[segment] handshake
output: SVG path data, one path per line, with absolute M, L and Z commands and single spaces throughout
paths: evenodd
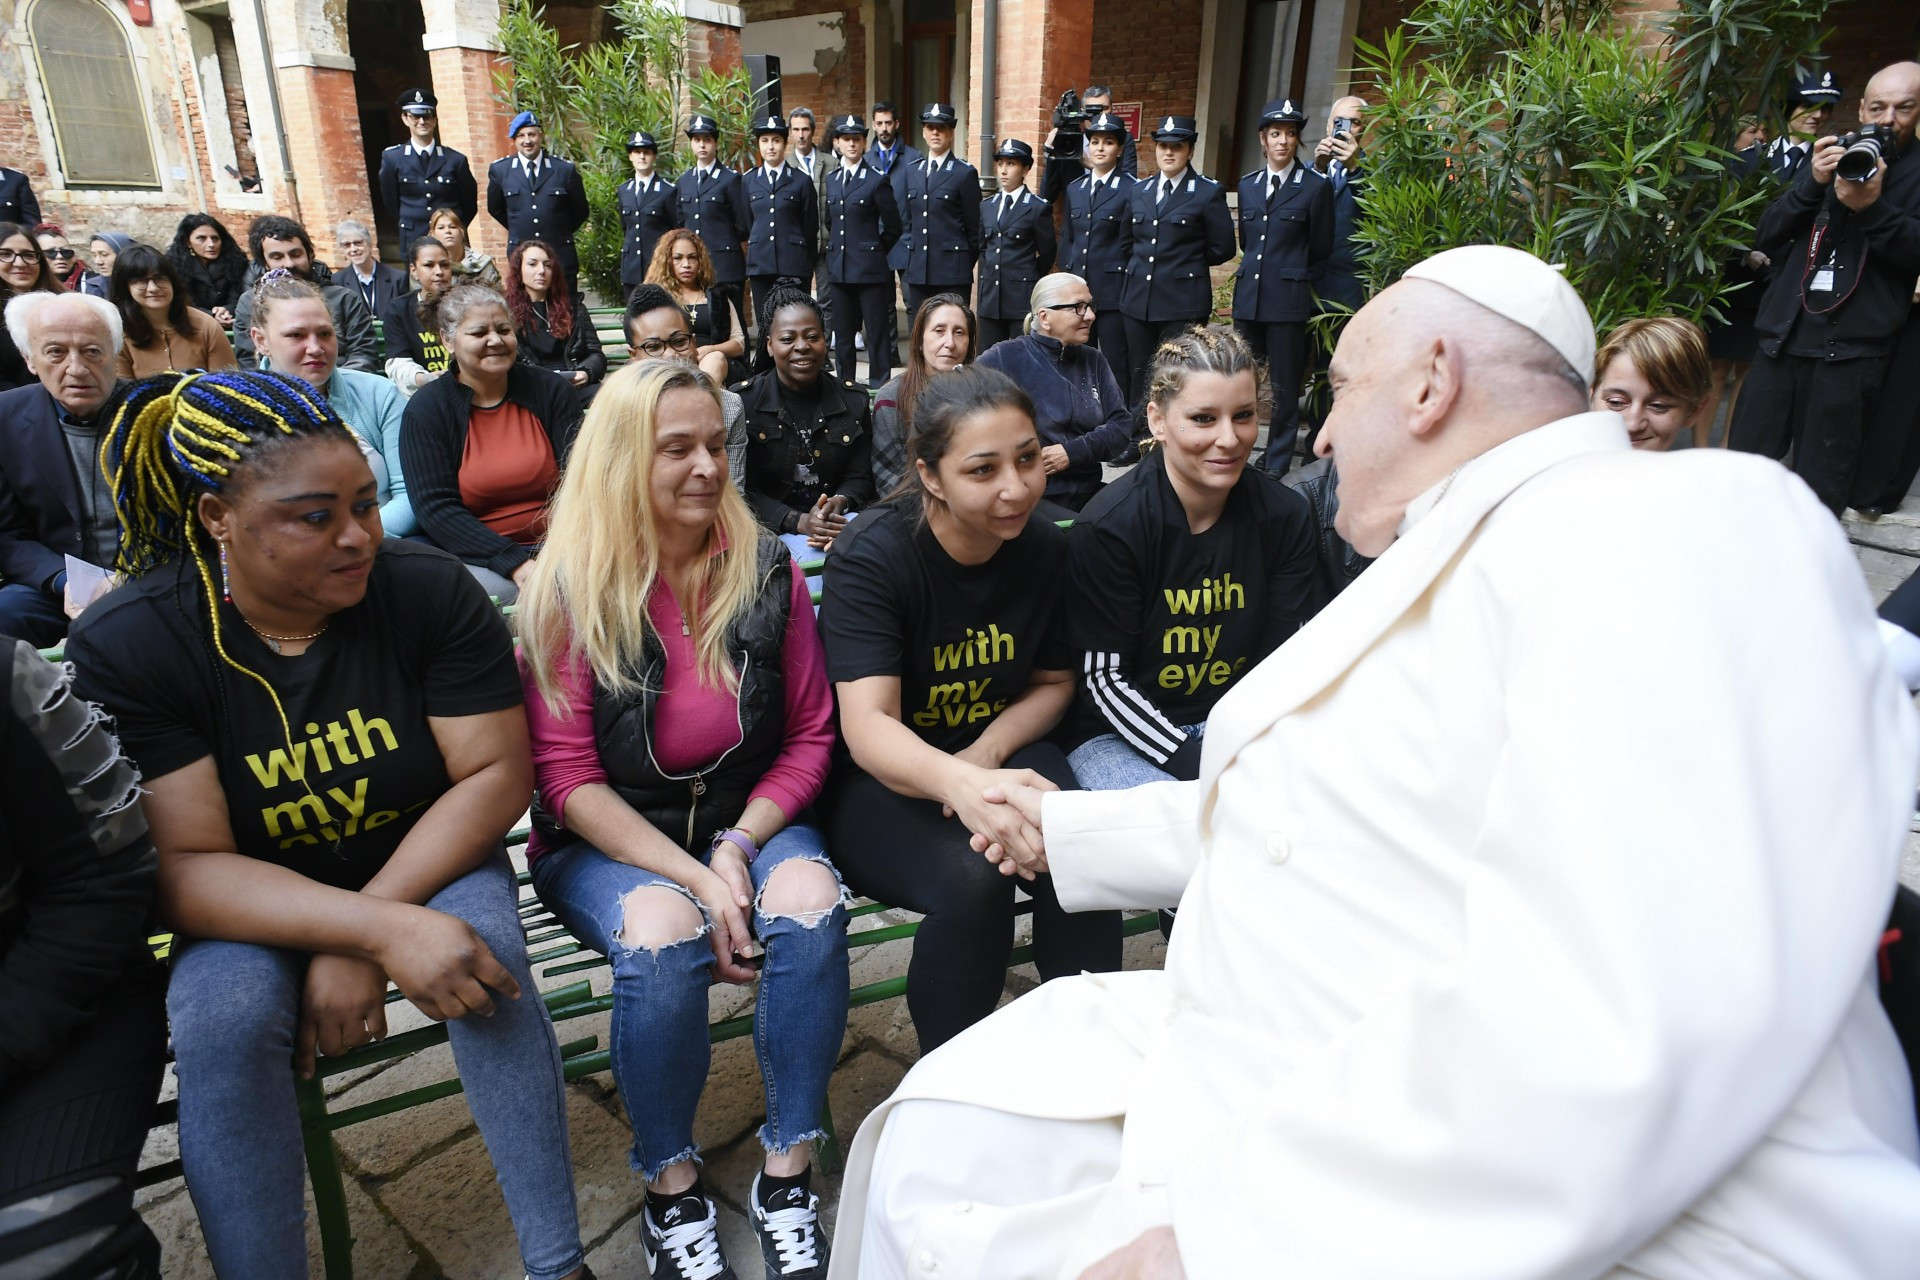
M 1030 880 L 1049 870 L 1041 831 L 1042 797 L 1046 792 L 1060 790 L 1056 784 L 1032 769 L 980 768 L 976 766 L 948 794 L 953 797 L 942 805 L 946 815 L 958 817 L 971 833 L 971 848 L 997 867 L 1002 874 Z

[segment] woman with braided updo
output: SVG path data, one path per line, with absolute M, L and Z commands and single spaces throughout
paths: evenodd
M 131 580 L 89 610 L 68 643 L 80 691 L 117 718 L 124 747 L 144 773 L 144 804 L 159 860 L 159 910 L 176 934 L 168 1002 L 179 1083 L 181 1156 L 214 1267 L 222 1276 L 305 1276 L 302 1146 L 293 1075 L 313 1076 L 316 1052 L 333 1055 L 384 1037 L 387 982 L 448 1028 L 469 1102 L 495 1163 L 530 1278 L 583 1276 L 558 1046 L 528 965 L 503 838 L 530 801 L 532 773 L 520 686 L 507 629 L 460 563 L 432 548 L 383 540 L 375 479 L 351 433 L 321 393 L 304 380 L 272 373 L 163 374 L 134 385 L 114 409 L 100 452 L 123 529 L 118 566 Z

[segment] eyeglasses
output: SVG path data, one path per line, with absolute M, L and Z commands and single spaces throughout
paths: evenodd
M 36 249 L 23 251 L 0 248 L 0 265 L 12 265 L 22 263 L 30 263 L 39 261 L 42 256 L 41 250 Z
M 70 260 L 76 257 L 76 251 L 71 248 L 54 248 L 42 250 L 46 257 L 57 259 L 65 259 Z
M 1056 311 L 1072 311 L 1078 316 L 1084 317 L 1095 312 L 1096 308 L 1094 303 L 1089 300 L 1083 300 L 1068 303 L 1047 305 L 1040 308 L 1041 310 Z
M 675 332 L 664 339 L 651 338 L 637 345 L 637 349 L 649 357 L 660 357 L 669 349 L 677 353 L 684 353 L 694 348 L 696 344 L 693 335 L 683 330 Z

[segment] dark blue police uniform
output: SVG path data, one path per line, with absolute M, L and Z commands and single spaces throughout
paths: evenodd
M 763 164 L 739 177 L 749 216 L 745 248 L 746 273 L 752 292 L 755 322 L 764 328 L 767 318 L 763 305 L 768 294 L 781 283 L 809 292 L 813 274 L 819 232 L 817 194 L 813 179 L 802 169 L 784 161 L 778 169 L 770 172 Z M 782 117 L 772 116 L 756 125 L 755 138 L 771 133 L 785 139 L 788 125 Z
M 655 173 L 644 182 L 635 176 L 619 186 L 617 197 L 622 226 L 621 283 L 630 291 L 644 281 L 658 241 L 663 234 L 679 225 L 678 199 L 674 184 Z M 651 134 L 641 131 L 630 135 L 627 148 L 629 155 L 635 150 L 657 150 L 657 142 Z
M 1213 311 L 1210 268 L 1230 260 L 1236 252 L 1233 225 L 1222 185 L 1187 168 L 1170 184 L 1160 171 L 1139 180 L 1128 194 L 1132 222 L 1127 283 L 1121 303 L 1127 334 L 1129 368 L 1125 382 L 1131 402 L 1138 404 L 1143 390 L 1144 372 L 1159 342 L 1194 325 L 1206 323 Z M 1198 132 L 1191 117 L 1167 117 L 1153 135 L 1156 142 L 1192 142 Z
M 693 166 L 682 172 L 675 184 L 681 226 L 694 233 L 706 249 L 714 270 L 716 293 L 724 294 L 739 314 L 745 315 L 746 266 L 742 243 L 751 222 L 738 174 L 717 160 L 709 170 Z M 689 119 L 686 136 L 718 136 L 718 123 L 711 117 L 696 115 Z
M 886 256 L 901 234 L 901 219 L 888 177 L 863 161 L 851 170 L 843 165 L 827 176 L 825 205 L 822 215 L 825 250 L 820 270 L 832 300 L 830 323 L 838 378 L 847 383 L 855 379 L 855 331 L 864 331 L 869 363 L 869 385 L 876 388 L 890 380 L 892 373 L 887 324 L 893 301 L 893 279 Z M 831 124 L 831 139 L 867 133 L 865 122 L 858 115 L 837 116 Z
M 927 297 L 948 292 L 970 297 L 982 242 L 979 174 L 973 166 L 950 153 L 938 161 L 925 156 L 909 164 L 897 164 L 890 175 L 902 218 L 902 235 L 890 254 L 889 264 L 901 274 L 909 323 Z M 952 128 L 958 115 L 948 104 L 933 103 L 922 110 L 921 122 Z
M 27 176 L 19 170 L 0 167 L 0 221 L 12 222 L 29 229 L 42 220 L 40 208 Z
M 428 214 L 433 207 L 454 207 L 464 224 L 471 224 L 478 211 L 478 187 L 467 156 L 436 142 L 428 149 L 420 150 L 410 140 L 383 150 L 376 180 L 386 209 L 397 221 L 403 254 L 413 241 L 428 234 Z M 415 88 L 401 95 L 398 106 L 404 115 L 432 116 L 437 110 L 437 98 L 430 90 Z
M 578 283 L 578 257 L 572 240 L 577 229 L 588 220 L 590 211 L 580 174 L 572 163 L 542 151 L 531 163 L 516 155 L 497 160 L 489 167 L 488 213 L 509 232 L 509 251 L 521 241 L 538 238 L 554 246 L 570 283 Z M 509 135 L 537 122 L 529 111 L 515 118 Z
M 1304 380 L 1307 345 L 1306 321 L 1314 314 L 1313 268 L 1329 259 L 1334 243 L 1333 185 L 1296 157 L 1288 171 L 1274 180 L 1267 165 L 1241 178 L 1238 189 L 1242 262 L 1236 273 L 1232 313 L 1235 325 L 1254 352 L 1268 363 L 1273 402 L 1266 458 L 1268 469 L 1282 474 L 1290 464 L 1298 427 L 1298 404 Z M 1289 99 L 1267 105 L 1259 126 L 1292 125 L 1297 134 L 1306 118 Z
M 1031 293 L 1041 276 L 1051 271 L 1055 256 L 1052 208 L 1024 186 L 1013 192 L 997 192 L 986 197 L 981 204 L 982 249 L 979 266 L 976 314 L 981 332 L 975 344 L 975 356 L 997 343 L 1018 335 L 1029 308 Z M 996 150 L 993 158 L 1019 161 L 1031 169 L 1032 149 L 1023 141 L 1008 138 Z
M 1106 356 L 1123 388 L 1127 385 L 1127 371 L 1131 368 L 1121 310 L 1131 249 L 1132 218 L 1129 195 L 1136 181 L 1117 168 L 1098 183 L 1091 172 L 1069 184 L 1064 195 L 1064 214 L 1060 231 L 1058 269 L 1078 275 L 1088 284 L 1096 310 L 1091 343 Z M 1083 132 L 1124 135 L 1124 125 L 1117 117 L 1105 113 L 1088 121 Z

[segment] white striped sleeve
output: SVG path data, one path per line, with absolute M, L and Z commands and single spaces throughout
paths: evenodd
M 1189 736 L 1165 716 L 1151 701 L 1129 684 L 1122 670 L 1121 654 L 1115 652 L 1087 651 L 1084 658 L 1084 675 L 1095 704 L 1114 732 L 1143 755 L 1163 767 Z

